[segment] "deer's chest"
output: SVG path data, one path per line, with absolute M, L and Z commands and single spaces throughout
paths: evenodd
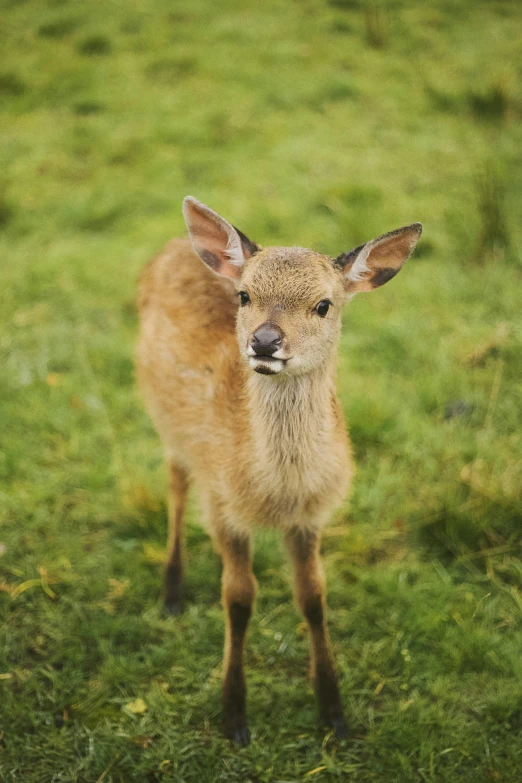
M 237 510 L 248 526 L 259 525 L 287 529 L 294 526 L 319 527 L 326 523 L 329 514 L 343 499 L 347 491 L 351 472 L 348 452 L 342 443 L 331 444 L 328 451 L 292 448 L 291 444 L 280 443 L 254 460 L 250 470 L 242 475 L 244 482 L 237 496 L 240 501 Z

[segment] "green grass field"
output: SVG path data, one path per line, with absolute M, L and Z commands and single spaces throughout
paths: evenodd
M 103 783 L 135 781 L 274 783 L 337 781 L 392 783 L 519 783 L 522 778 L 522 68 L 522 7 L 513 0 L 365 3 L 361 0 L 273 0 L 78 2 L 71 0 L 2 0 L 2 57 L 0 65 L 0 395 L 0 779 L 5 781 Z M 165 476 L 160 445 L 136 392 L 132 356 L 136 336 L 135 279 L 142 264 L 172 236 L 184 232 L 180 200 L 189 193 L 209 204 L 261 244 L 299 244 L 336 255 L 378 234 L 419 219 L 425 226 L 419 250 L 397 279 L 371 296 L 360 295 L 348 308 L 342 340 L 339 385 L 359 467 L 351 498 L 325 531 L 324 554 L 329 587 L 330 625 L 350 730 L 349 741 L 339 743 L 319 724 L 307 671 L 308 633 L 292 602 L 289 569 L 279 537 L 264 532 L 257 541 L 255 563 L 260 591 L 247 652 L 251 746 L 239 751 L 221 737 L 220 684 L 223 618 L 219 597 L 220 568 L 192 501 L 188 533 L 188 608 L 180 618 L 162 617 L 160 594 L 166 530 Z

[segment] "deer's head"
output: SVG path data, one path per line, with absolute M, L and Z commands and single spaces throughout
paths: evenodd
M 233 282 L 238 300 L 237 333 L 240 351 L 252 370 L 265 375 L 301 375 L 325 365 L 336 349 L 340 332 L 342 306 L 356 293 L 375 289 L 394 277 L 412 252 L 421 234 L 422 226 L 416 223 L 385 234 L 333 259 L 314 251 L 298 247 L 277 247 L 261 248 L 210 208 L 190 196 L 184 199 L 183 210 L 193 247 L 204 263 L 216 274 Z

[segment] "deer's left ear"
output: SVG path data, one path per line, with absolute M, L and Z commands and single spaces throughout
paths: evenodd
M 414 224 L 392 231 L 355 248 L 349 252 L 339 256 L 333 261 L 336 267 L 342 269 L 345 279 L 346 292 L 352 295 L 359 292 L 370 291 L 384 284 L 396 275 L 413 251 L 422 233 L 422 227 L 419 222 Z

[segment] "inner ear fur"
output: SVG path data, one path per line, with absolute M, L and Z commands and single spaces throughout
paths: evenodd
M 397 274 L 413 251 L 422 233 L 422 227 L 420 223 L 415 223 L 384 234 L 337 257 L 334 261 L 335 266 L 343 271 L 347 293 L 353 294 L 364 291 L 371 291 L 387 282 Z
M 206 265 L 218 275 L 234 279 L 240 279 L 244 262 L 260 248 L 216 212 L 193 197 L 187 196 L 183 203 L 183 212 L 193 247 L 195 251 Z

